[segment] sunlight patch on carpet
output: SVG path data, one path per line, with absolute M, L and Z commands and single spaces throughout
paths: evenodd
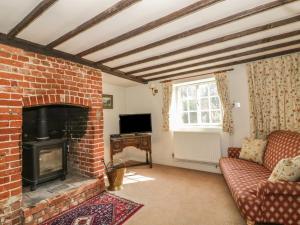
M 141 175 L 136 174 L 135 172 L 130 172 L 129 170 L 129 172 L 125 174 L 123 181 L 123 183 L 124 185 L 134 183 L 140 182 L 151 181 L 155 180 L 154 178 Z

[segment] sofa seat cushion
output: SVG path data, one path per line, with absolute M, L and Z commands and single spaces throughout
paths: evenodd
M 240 159 L 232 158 L 222 158 L 220 161 L 220 166 L 227 183 L 236 203 L 242 214 L 244 218 L 253 221 L 257 221 L 261 220 L 261 211 L 260 213 L 261 200 L 257 196 L 257 191 L 259 183 L 267 180 L 271 173 L 272 172 L 259 164 Z

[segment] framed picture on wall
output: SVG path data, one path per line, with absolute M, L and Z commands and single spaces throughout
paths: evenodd
M 113 109 L 113 95 L 103 94 L 103 109 Z

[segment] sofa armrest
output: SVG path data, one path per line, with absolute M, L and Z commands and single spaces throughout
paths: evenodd
M 228 150 L 228 157 L 231 158 L 239 158 L 240 153 L 241 149 L 242 148 L 234 147 L 229 147 Z
M 258 185 L 258 195 L 261 197 L 268 195 L 283 195 L 296 196 L 300 196 L 300 182 L 292 182 L 280 181 L 276 182 L 264 181 Z
M 277 182 L 263 181 L 258 184 L 257 200 L 260 202 L 260 209 L 261 213 L 260 220 L 263 221 L 270 222 L 278 224 L 297 224 L 300 220 L 299 207 L 300 209 L 300 182 L 287 182 L 283 181 Z

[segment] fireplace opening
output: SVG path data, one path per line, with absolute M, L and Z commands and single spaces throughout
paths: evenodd
M 62 105 L 53 105 L 49 106 L 45 106 L 26 108 L 23 109 L 23 128 L 22 139 L 23 143 L 22 162 L 22 170 L 23 186 L 30 185 L 31 190 L 35 190 L 38 184 L 46 182 L 55 179 L 59 179 L 64 180 L 68 172 L 68 154 L 72 145 L 72 142 L 77 141 L 85 134 L 88 120 L 88 109 L 81 107 Z M 74 158 L 72 155 L 69 158 Z

